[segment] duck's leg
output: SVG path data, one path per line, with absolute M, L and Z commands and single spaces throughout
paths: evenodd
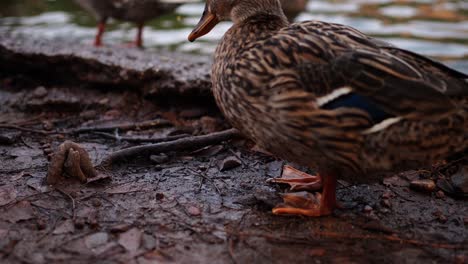
M 321 176 L 317 175 L 311 175 L 304 172 L 298 170 L 290 166 L 287 165 L 283 167 L 281 178 L 276 178 L 268 179 L 268 182 L 281 183 L 288 184 L 291 186 L 290 191 L 304 191 L 306 190 L 311 191 L 316 191 L 322 189 L 322 180 Z
M 140 22 L 141 23 L 137 23 L 137 33 L 135 43 L 136 47 L 140 48 L 143 47 L 143 33 L 144 23 Z
M 323 176 L 323 192 L 314 194 L 306 192 L 288 193 L 282 196 L 284 203 L 279 205 L 271 211 L 275 214 L 285 214 L 302 215 L 315 217 L 320 216 L 330 215 L 336 207 L 336 176 L 333 174 L 328 174 Z
M 94 45 L 95 46 L 97 47 L 102 46 L 102 37 L 105 31 L 106 23 L 106 19 L 102 19 L 98 24 L 97 31 L 95 38 Z

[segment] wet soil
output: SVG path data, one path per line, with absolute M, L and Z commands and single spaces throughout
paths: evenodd
M 332 216 L 319 218 L 273 216 L 270 209 L 279 201 L 285 187 L 266 183 L 267 178 L 278 177 L 285 162 L 255 151 L 252 143 L 242 139 L 233 140 L 191 151 L 176 151 L 137 157 L 100 172 L 99 179 L 83 184 L 76 180 L 63 177 L 63 183 L 53 187 L 45 183 L 50 155 L 65 139 L 77 142 L 88 152 L 94 164 L 98 164 L 113 151 L 144 143 L 129 142 L 130 138 L 162 138 L 178 135 L 202 135 L 229 128 L 213 103 L 208 91 L 207 58 L 190 57 L 186 55 L 158 54 L 130 49 L 103 49 L 46 42 L 2 36 L 0 40 L 0 234 L 0 263 L 155 263 L 373 263 L 466 263 L 468 259 L 468 201 L 436 186 L 415 190 L 409 185 L 416 180 L 432 180 L 436 182 L 447 179 L 466 163 L 465 156 L 457 157 L 458 161 L 402 173 L 371 184 L 356 184 L 340 181 L 338 199 L 342 205 Z M 149 120 L 159 120 L 158 125 L 142 125 Z M 101 127 L 119 127 L 102 131 Z

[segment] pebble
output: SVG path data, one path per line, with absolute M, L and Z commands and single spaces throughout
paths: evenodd
M 96 200 L 92 200 L 92 202 L 91 202 L 94 207 L 100 207 L 102 204 L 102 202 L 98 200 L 94 199 Z
M 422 180 L 415 180 L 411 181 L 410 186 L 411 189 L 424 192 L 430 192 L 428 193 L 435 191 L 436 187 L 436 186 L 435 182 L 431 179 L 424 179 Z
M 47 225 L 46 221 L 44 219 L 40 218 L 37 221 L 36 226 L 37 224 L 37 228 L 38 230 L 42 230 L 46 229 Z
M 190 214 L 192 216 L 199 216 L 201 214 L 201 210 L 197 207 L 193 206 L 189 206 L 187 209 L 188 214 Z
M 45 87 L 41 86 L 37 87 L 33 92 L 33 96 L 36 98 L 41 98 L 45 97 L 48 93 L 47 89 Z
M 51 131 L 54 127 L 54 125 L 51 121 L 47 120 L 44 120 L 42 123 L 43 129 L 47 131 Z
M 163 200 L 165 196 L 163 193 L 156 193 L 156 199 L 159 200 Z
M 443 191 L 439 190 L 440 191 L 437 191 L 435 195 L 436 195 L 437 198 L 441 199 L 445 198 L 445 193 Z
M 367 205 L 366 205 L 363 210 L 365 213 L 369 213 L 373 211 L 373 208 L 371 206 Z
M 380 202 L 382 206 L 383 206 L 387 208 L 391 208 L 392 207 L 390 202 L 389 199 L 382 199 Z

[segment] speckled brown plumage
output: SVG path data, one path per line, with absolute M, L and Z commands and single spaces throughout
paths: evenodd
M 424 57 L 369 37 L 351 27 L 318 21 L 310 21 L 289 25 L 277 4 L 277 0 L 258 0 L 264 3 L 263 7 L 255 9 L 250 2 L 241 0 L 236 8 L 241 11 L 243 3 L 251 9 L 240 19 L 233 16 L 234 24 L 224 36 L 216 50 L 212 72 L 213 91 L 218 105 L 232 125 L 256 142 L 260 147 L 282 158 L 315 168 L 323 175 L 332 174 L 357 180 L 375 179 L 377 174 L 422 166 L 468 148 L 468 76 Z M 329 103 L 340 100 L 344 95 L 363 98 L 387 116 L 378 121 L 366 108 L 350 105 L 329 108 Z M 210 0 L 207 5 L 213 2 L 221 3 L 228 0 Z

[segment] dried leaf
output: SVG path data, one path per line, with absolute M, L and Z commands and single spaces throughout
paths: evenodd
M 58 235 L 62 234 L 73 233 L 75 230 L 74 224 L 73 220 L 69 219 L 67 219 L 58 226 L 53 232 L 54 235 Z
M 131 253 L 135 253 L 138 249 L 140 246 L 142 238 L 142 231 L 137 228 L 133 228 L 121 234 L 119 237 L 118 243 L 128 251 Z
M 34 218 L 34 210 L 29 201 L 23 201 L 18 203 L 12 207 L 8 210 L 5 219 L 6 220 L 10 222 L 15 223 L 21 221 L 28 220 Z
M 11 185 L 8 185 L 0 187 L 0 206 L 2 206 L 10 203 L 16 199 L 17 195 L 16 189 Z
M 84 241 L 87 248 L 88 247 L 89 249 L 93 249 L 98 247 L 106 243 L 107 243 L 109 237 L 107 233 L 103 232 L 98 232 L 100 233 L 97 233 L 87 236 Z

